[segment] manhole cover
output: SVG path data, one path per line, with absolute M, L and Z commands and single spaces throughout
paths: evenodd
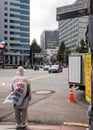
M 33 92 L 36 94 L 51 94 L 56 92 L 52 90 L 51 90 L 37 90 Z

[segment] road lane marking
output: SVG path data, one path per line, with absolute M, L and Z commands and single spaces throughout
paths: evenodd
M 45 76 L 40 76 L 35 78 L 29 79 L 32 81 L 39 79 L 40 79 L 52 76 L 54 75 L 43 75 Z

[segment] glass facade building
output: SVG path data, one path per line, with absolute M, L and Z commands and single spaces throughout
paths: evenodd
M 22 54 L 29 54 L 30 37 L 30 0 L 0 0 L 0 18 L 1 16 L 0 25 L 0 39 L 1 39 L 5 41 L 6 41 L 7 45 L 7 50 L 11 50 L 15 53 L 18 52 Z

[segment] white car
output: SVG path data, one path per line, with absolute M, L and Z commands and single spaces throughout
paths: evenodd
M 51 73 L 57 73 L 62 72 L 62 68 L 58 65 L 53 65 L 49 68 L 48 72 Z
M 44 65 L 43 70 L 48 71 L 50 67 L 50 65 Z

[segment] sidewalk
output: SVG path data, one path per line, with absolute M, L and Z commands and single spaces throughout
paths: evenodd
M 17 130 L 24 130 L 22 129 L 27 130 L 89 130 L 89 129 L 84 127 L 70 126 L 59 125 L 55 126 L 49 125 L 28 125 L 27 128 L 18 128 Z M 16 130 L 15 126 L 16 125 L 0 125 L 0 130 Z

